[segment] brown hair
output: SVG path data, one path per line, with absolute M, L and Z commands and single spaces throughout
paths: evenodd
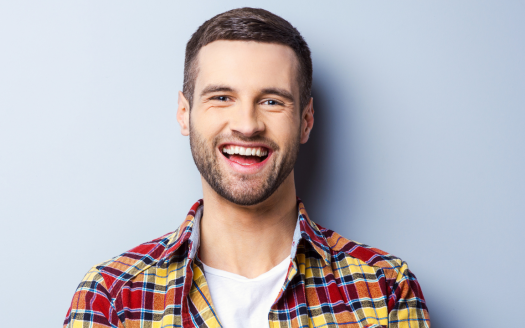
M 245 7 L 228 11 L 215 16 L 201 25 L 187 43 L 185 58 L 183 92 L 192 107 L 193 97 L 198 68 L 196 61 L 199 50 L 206 45 L 216 40 L 234 40 L 253 41 L 286 45 L 293 49 L 298 59 L 299 67 L 297 76 L 300 90 L 300 106 L 302 111 L 306 106 L 311 96 L 312 74 L 312 64 L 310 52 L 307 44 L 296 28 L 283 18 L 263 9 Z

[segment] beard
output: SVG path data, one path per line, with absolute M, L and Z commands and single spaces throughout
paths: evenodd
M 271 196 L 291 173 L 297 159 L 300 145 L 298 132 L 295 138 L 285 145 L 285 149 L 281 150 L 275 142 L 261 136 L 247 137 L 235 131 L 229 136 L 221 134 L 215 137 L 209 145 L 193 126 L 190 119 L 190 145 L 193 159 L 201 175 L 217 194 L 235 204 L 245 206 L 258 204 Z M 253 174 L 228 174 L 221 166 L 217 157 L 217 146 L 221 143 L 234 140 L 246 142 L 261 142 L 271 147 L 273 151 L 265 168 L 260 172 Z

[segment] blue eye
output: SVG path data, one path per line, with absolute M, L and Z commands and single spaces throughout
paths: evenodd
M 263 104 L 271 105 L 272 106 L 279 105 L 279 103 L 277 101 L 273 100 L 265 100 Z
M 228 97 L 226 96 L 217 96 L 216 99 L 220 101 L 227 101 L 228 99 Z

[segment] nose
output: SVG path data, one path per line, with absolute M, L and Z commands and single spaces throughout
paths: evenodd
M 240 133 L 247 137 L 249 137 L 257 135 L 264 131 L 265 127 L 264 123 L 260 119 L 257 110 L 256 105 L 252 104 L 245 104 L 237 107 L 232 113 L 229 126 L 232 131 L 235 131 Z

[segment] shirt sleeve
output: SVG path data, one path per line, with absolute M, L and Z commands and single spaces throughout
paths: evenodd
M 111 297 L 106 287 L 104 279 L 97 268 L 95 266 L 87 273 L 77 288 L 64 322 L 63 328 L 77 328 L 90 327 L 94 328 L 119 327 L 123 327 L 120 323 L 115 309 L 111 301 Z
M 430 322 L 428 310 L 424 298 L 421 288 L 414 274 L 408 268 L 406 262 L 402 262 L 395 281 L 392 287 L 392 291 L 389 297 L 388 306 L 389 310 L 388 327 L 393 328 L 423 327 L 426 328 L 430 327 Z

